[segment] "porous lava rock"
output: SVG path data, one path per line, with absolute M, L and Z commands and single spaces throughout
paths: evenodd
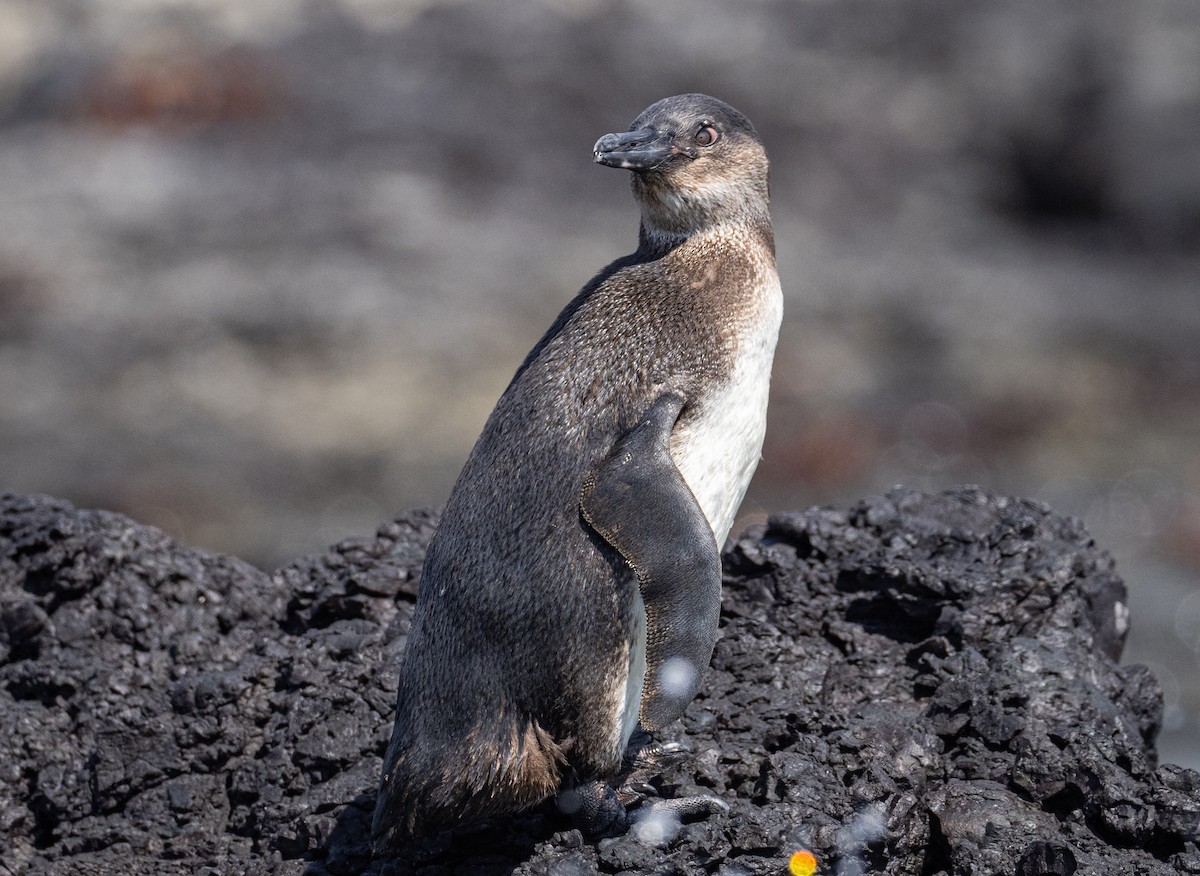
M 371 860 L 367 846 L 370 815 L 424 549 L 437 523 L 431 511 L 406 514 L 368 538 L 354 539 L 268 574 L 237 560 L 178 545 L 165 534 L 116 514 L 76 509 L 62 500 L 13 495 L 0 496 L 0 873 L 187 874 L 263 873 L 371 874 L 779 874 L 797 849 L 814 853 L 821 873 L 974 874 L 1200 873 L 1200 774 L 1155 760 L 1162 693 L 1146 668 L 1118 664 L 1127 621 L 1124 586 L 1082 525 L 1033 502 L 962 488 L 933 496 L 900 489 L 851 507 L 779 514 L 748 531 L 726 551 L 722 633 L 702 692 L 669 736 L 688 742 L 695 754 L 657 781 L 662 796 L 706 792 L 728 801 L 730 813 L 686 824 L 646 820 L 621 838 L 584 839 L 552 805 L 448 832 L 384 860 Z

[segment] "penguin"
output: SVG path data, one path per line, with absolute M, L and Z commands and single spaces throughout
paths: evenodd
M 709 814 L 728 807 L 714 796 L 644 801 L 645 778 L 687 752 L 654 736 L 681 716 L 698 691 L 718 636 L 721 583 L 720 551 L 762 452 L 771 367 L 783 308 L 769 211 L 768 158 L 753 124 L 738 110 L 706 94 L 684 94 L 659 100 L 640 114 L 625 133 L 604 134 L 594 146 L 595 163 L 628 170 L 641 215 L 637 250 L 605 267 L 572 299 L 519 367 L 491 414 L 453 487 L 424 561 L 415 611 L 401 666 L 394 725 L 385 757 L 371 834 L 377 853 L 460 822 L 519 811 L 555 796 L 587 834 L 618 834 L 650 810 Z

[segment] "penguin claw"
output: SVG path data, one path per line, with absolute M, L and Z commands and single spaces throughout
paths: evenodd
M 623 807 L 627 808 L 643 802 L 647 796 L 655 796 L 654 790 L 648 786 L 642 785 L 635 787 L 624 785 L 616 789 L 616 799 Z
M 645 735 L 635 743 L 631 744 L 625 758 L 625 768 L 620 777 L 618 796 L 627 806 L 640 802 L 647 797 L 658 797 L 658 791 L 650 781 L 669 768 L 686 760 L 691 754 L 691 747 L 681 742 L 651 742 L 649 736 Z
M 633 764 L 634 770 L 655 769 L 662 769 L 680 763 L 689 757 L 692 749 L 684 743 L 671 741 L 673 742 L 656 742 L 642 747 L 634 755 Z
M 649 733 L 639 728 L 628 744 L 624 760 L 626 772 L 632 775 L 645 774 L 653 774 L 652 770 L 661 770 L 681 762 L 691 755 L 692 748 L 684 742 L 672 741 L 659 742 L 653 740 Z

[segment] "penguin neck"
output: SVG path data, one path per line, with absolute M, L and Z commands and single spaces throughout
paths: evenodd
M 765 161 L 759 170 L 739 177 L 700 179 L 677 179 L 671 175 L 635 172 L 631 174 L 631 188 L 641 213 L 641 227 L 639 235 L 639 252 L 658 253 L 668 252 L 695 236 L 717 234 L 728 229 L 764 229 L 770 238 L 769 187 Z
M 638 245 L 637 255 L 646 258 L 656 258 L 667 254 L 686 242 L 693 235 L 689 233 L 666 231 L 649 224 L 643 219 L 639 226 Z
M 666 255 L 694 238 L 750 232 L 774 258 L 775 252 L 774 235 L 769 215 L 746 214 L 734 216 L 722 222 L 692 230 L 665 229 L 656 225 L 643 213 L 639 229 L 637 256 L 642 259 L 654 259 Z

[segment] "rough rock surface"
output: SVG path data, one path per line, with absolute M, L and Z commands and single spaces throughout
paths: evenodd
M 728 815 L 690 824 L 644 823 L 623 837 L 586 841 L 550 806 L 443 835 L 390 861 L 370 861 L 364 841 L 424 547 L 435 527 L 436 515 L 420 511 L 269 575 L 232 558 L 181 547 L 161 532 L 108 512 L 81 511 L 58 499 L 0 496 L 0 873 L 192 874 L 197 873 L 612 873 L 781 873 L 794 850 L 811 849 L 824 873 L 969 874 L 1200 873 L 1200 774 L 1155 761 L 1162 693 L 1147 669 L 1117 664 L 1125 630 L 1124 586 L 1081 525 L 1038 504 L 965 488 L 934 496 L 899 490 L 849 509 L 779 514 L 727 550 L 722 634 L 705 687 L 673 735 L 690 743 L 696 755 L 663 776 L 659 793 L 715 792 L 732 806 Z

